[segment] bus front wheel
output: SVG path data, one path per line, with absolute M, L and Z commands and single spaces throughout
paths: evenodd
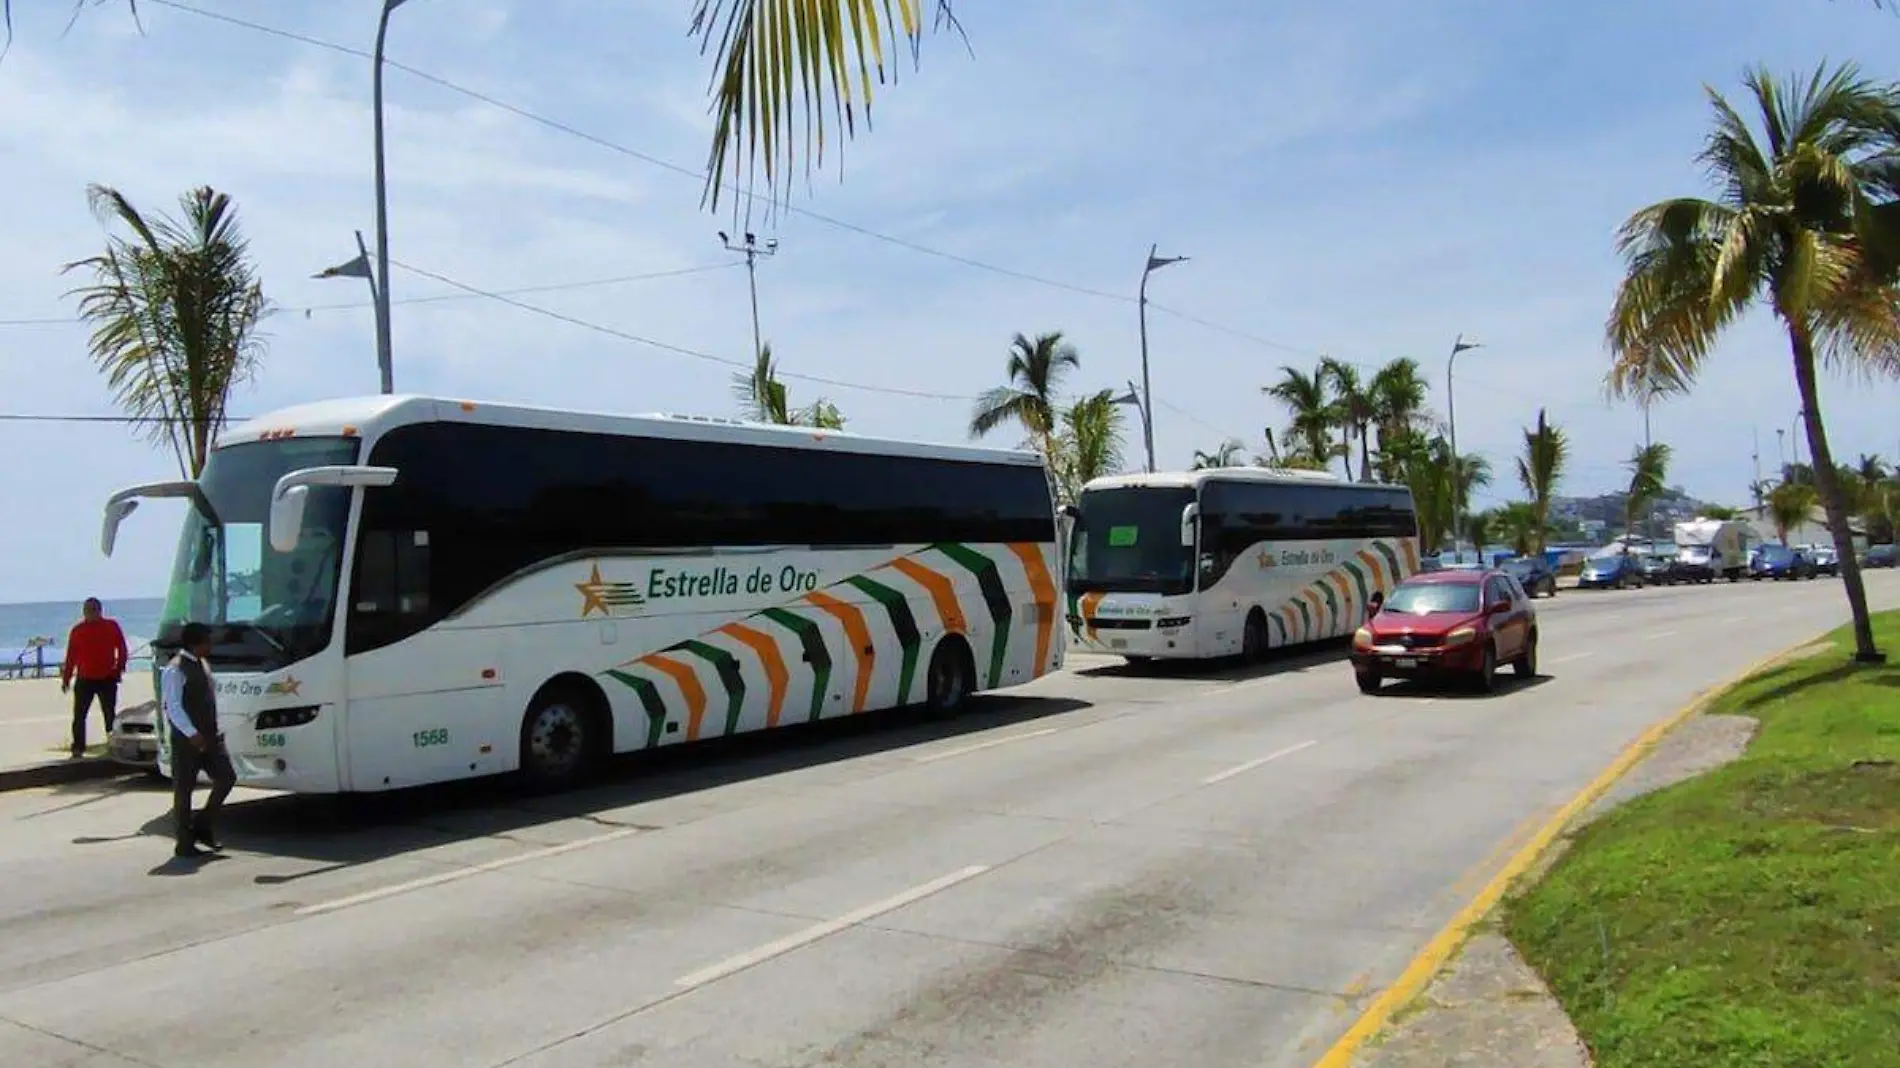
M 974 678 L 973 664 L 968 647 L 960 637 L 950 636 L 939 642 L 932 656 L 926 678 L 926 708 L 934 715 L 954 715 L 963 709 L 973 688 Z
M 521 735 L 521 772 L 528 783 L 535 788 L 550 788 L 568 785 L 580 779 L 589 771 L 598 746 L 594 710 L 586 695 L 572 686 L 546 688 L 534 699 L 524 717 Z

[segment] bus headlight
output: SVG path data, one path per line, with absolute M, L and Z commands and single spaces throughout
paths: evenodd
M 257 714 L 252 728 L 259 731 L 278 730 L 310 723 L 318 716 L 320 706 L 302 706 L 268 710 Z

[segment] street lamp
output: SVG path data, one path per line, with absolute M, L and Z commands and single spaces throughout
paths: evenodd
M 1462 527 L 1463 503 L 1463 482 L 1460 456 L 1457 449 L 1453 374 L 1456 356 L 1461 352 L 1481 347 L 1478 342 L 1467 342 L 1460 333 L 1453 343 L 1447 364 L 1447 401 L 1452 467 L 1450 473 L 1453 503 L 1452 529 L 1454 553 L 1458 552 Z M 1483 548 L 1477 547 L 1481 558 Z
M 1146 289 L 1149 275 L 1154 271 L 1165 266 L 1187 260 L 1187 256 L 1161 257 L 1155 255 L 1159 245 L 1151 244 L 1139 287 L 1140 350 L 1142 374 L 1142 397 L 1141 410 L 1143 415 L 1146 470 L 1152 474 L 1155 469 L 1155 462 L 1151 412 L 1152 404 L 1145 309 L 1147 304 Z
M 391 349 L 390 299 L 383 93 L 383 77 L 385 42 L 391 13 L 407 0 L 384 0 L 373 49 L 373 97 L 375 220 L 377 247 L 377 263 L 372 285 L 377 287 L 378 298 L 375 304 L 377 346 L 382 394 L 393 394 L 393 360 Z
M 1132 381 L 1128 381 L 1128 392 L 1112 399 L 1111 403 L 1119 405 L 1135 406 L 1142 419 L 1144 441 L 1152 442 L 1151 421 L 1148 408 L 1140 392 Z M 1150 450 L 1147 469 L 1151 474 L 1154 469 L 1152 455 Z
M 359 255 L 346 263 L 330 267 L 312 276 L 315 280 L 342 277 L 360 277 L 368 281 L 372 302 L 379 326 L 379 343 L 378 352 L 383 394 L 393 393 L 392 370 L 388 360 L 388 349 L 383 343 L 387 337 L 380 332 L 381 325 L 387 321 L 387 315 L 385 291 L 378 288 L 376 272 L 372 269 L 363 236 L 359 229 L 355 234 Z
M 760 255 L 771 256 L 775 254 L 779 243 L 777 239 L 768 239 L 762 248 L 757 245 L 755 235 L 750 232 L 743 233 L 743 243 L 735 246 L 726 232 L 718 231 L 718 236 L 729 251 L 740 252 L 745 256 L 750 288 L 752 322 L 755 345 L 755 360 L 762 358 L 762 344 L 760 332 L 756 281 L 755 258 Z

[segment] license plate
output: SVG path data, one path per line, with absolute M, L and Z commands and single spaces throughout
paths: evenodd
M 1111 648 L 1122 649 L 1127 647 L 1127 639 L 1111 639 L 1110 643 Z
M 1416 668 L 1419 661 L 1415 658 L 1406 657 L 1395 659 L 1394 663 L 1396 667 L 1404 669 Z

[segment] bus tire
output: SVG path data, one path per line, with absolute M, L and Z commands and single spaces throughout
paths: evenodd
M 1265 614 L 1257 607 L 1251 610 L 1245 621 L 1243 632 L 1242 659 L 1248 665 L 1262 664 L 1268 655 L 1270 638 Z
M 570 786 L 584 779 L 599 766 L 601 755 L 611 747 L 602 695 L 591 684 L 577 680 L 555 679 L 542 687 L 524 713 L 520 738 L 520 770 L 523 780 L 533 789 L 554 789 Z
M 969 647 L 962 637 L 953 634 L 945 637 L 936 646 L 927 669 L 925 703 L 928 713 L 937 716 L 951 716 L 963 711 L 974 688 L 974 666 Z

